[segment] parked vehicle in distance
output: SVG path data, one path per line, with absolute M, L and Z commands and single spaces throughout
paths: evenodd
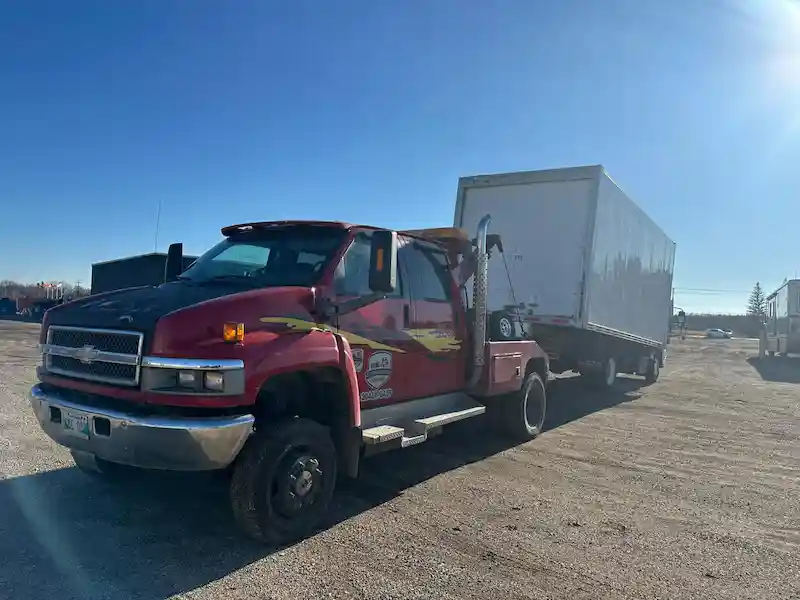
M 732 336 L 732 332 L 730 331 L 717 328 L 714 328 L 705 330 L 705 338 L 722 339 L 730 339 Z
M 487 309 L 491 312 L 492 339 L 535 339 L 549 355 L 552 372 L 576 370 L 598 387 L 612 386 L 618 373 L 637 373 L 654 382 L 665 362 L 672 311 L 672 285 L 675 244 L 611 179 L 601 166 L 580 167 L 460 178 L 453 225 L 471 230 L 486 211 L 492 213 L 492 232 L 499 235 L 506 253 L 491 258 Z M 524 322 L 524 333 L 513 326 L 514 321 Z
M 445 424 L 491 412 L 495 423 L 514 441 L 531 440 L 541 431 L 545 417 L 548 358 L 535 341 L 486 341 L 486 297 L 489 253 L 503 243 L 488 232 L 491 218 L 486 214 L 475 224 L 476 238 L 452 228 L 405 232 L 330 222 L 257 222 L 223 228 L 224 239 L 182 273 L 182 245 L 173 243 L 167 257 L 165 283 L 93 295 L 46 311 L 40 335 L 43 360 L 29 398 L 42 429 L 54 440 L 70 449 L 78 467 L 97 476 L 125 476 L 119 465 L 177 471 L 230 470 L 230 499 L 235 519 L 245 533 L 263 542 L 282 544 L 312 532 L 325 514 L 339 472 L 355 478 L 362 459 L 378 452 L 417 445 L 440 433 Z M 464 288 L 471 277 L 472 294 Z

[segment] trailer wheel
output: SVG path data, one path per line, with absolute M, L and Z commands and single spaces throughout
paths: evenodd
M 660 360 L 657 356 L 648 361 L 648 366 L 647 370 L 645 374 L 645 381 L 648 383 L 652 383 L 656 382 L 659 376 L 660 370 Z
M 496 403 L 490 407 L 496 424 L 501 431 L 516 440 L 523 441 L 528 441 L 533 439 L 541 433 L 546 415 L 546 388 L 539 374 L 532 372 L 527 375 L 519 391 L 502 398 L 498 398 Z
M 248 441 L 234 467 L 230 487 L 230 498 L 235 520 L 245 533 L 258 541 L 273 545 L 285 544 L 310 534 L 325 515 L 336 483 L 337 461 L 336 450 L 327 427 L 306 419 L 292 419 L 278 422 L 257 431 Z
M 616 358 L 610 357 L 604 360 L 600 369 L 587 372 L 581 371 L 584 377 L 586 377 L 589 384 L 599 389 L 607 389 L 612 387 L 616 381 L 617 371 Z
M 514 337 L 514 324 L 510 317 L 505 312 L 493 312 L 490 316 L 490 336 L 492 340 L 503 341 L 511 341 Z

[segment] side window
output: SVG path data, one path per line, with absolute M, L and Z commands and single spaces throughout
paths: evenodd
M 334 276 L 334 286 L 337 295 L 356 296 L 362 296 L 370 293 L 369 284 L 370 244 L 369 236 L 365 233 L 358 233 L 338 264 Z
M 366 232 L 358 232 L 340 261 L 334 273 L 334 288 L 337 295 L 348 296 L 365 296 L 372 293 L 369 287 L 369 275 L 371 248 L 370 234 Z M 395 293 L 388 295 L 392 297 L 398 297 L 402 295 L 402 278 L 398 272 L 398 285 Z
M 414 243 L 408 243 L 401 249 L 404 255 L 405 267 L 409 282 L 412 299 L 439 302 L 450 302 L 452 288 L 450 287 L 446 256 L 442 252 L 421 247 Z

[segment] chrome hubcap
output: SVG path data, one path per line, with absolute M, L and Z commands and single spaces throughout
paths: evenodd
M 313 484 L 313 476 L 311 472 L 304 470 L 297 476 L 294 488 L 295 493 L 300 496 L 305 496 L 312 490 Z
M 274 502 L 277 509 L 285 518 L 295 518 L 300 516 L 303 510 L 311 506 L 315 503 L 318 492 L 322 487 L 321 482 L 323 474 L 320 468 L 319 460 L 310 456 L 287 457 L 287 462 L 283 462 L 286 469 L 283 476 L 279 476 L 273 485 Z

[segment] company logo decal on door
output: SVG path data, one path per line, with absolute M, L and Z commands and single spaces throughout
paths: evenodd
M 363 361 L 364 357 L 362 348 L 352 348 L 351 352 L 356 372 L 360 373 L 363 368 Z
M 371 389 L 360 394 L 360 401 L 366 401 L 391 398 L 394 391 L 390 388 L 382 388 L 390 379 L 392 372 L 392 353 L 384 351 L 380 351 L 372 353 L 367 362 L 367 369 L 364 375 L 365 381 Z

